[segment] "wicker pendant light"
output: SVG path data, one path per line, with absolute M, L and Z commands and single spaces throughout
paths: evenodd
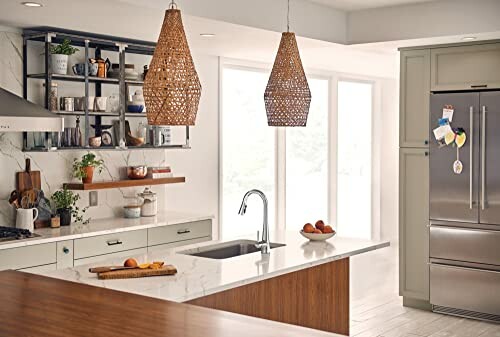
M 147 108 L 148 125 L 194 125 L 201 95 L 201 84 L 194 65 L 186 37 L 182 21 L 181 14 L 173 0 L 166 12 L 157 45 L 143 86 L 145 103 Z
M 265 92 L 264 98 L 268 122 L 268 126 L 306 126 L 311 100 L 311 94 L 305 73 L 302 64 L 296 39 L 295 34 L 289 31 L 289 23 L 290 1 L 288 0 L 288 8 L 287 31 L 283 33 L 276 58 L 273 67 Z

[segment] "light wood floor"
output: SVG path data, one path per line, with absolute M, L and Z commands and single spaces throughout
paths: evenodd
M 351 315 L 350 336 L 363 337 L 500 337 L 500 325 L 496 324 L 438 314 L 420 310 L 403 307 L 402 298 L 397 295 L 397 246 L 360 256 L 351 259 Z

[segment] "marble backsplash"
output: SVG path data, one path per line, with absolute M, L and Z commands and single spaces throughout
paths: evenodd
M 49 153 L 22 153 L 22 135 L 18 133 L 0 133 L 0 225 L 13 225 L 15 220 L 15 212 L 9 204 L 8 199 L 11 191 L 15 189 L 15 173 L 24 170 L 25 159 L 30 157 L 32 164 L 32 170 L 41 170 L 42 182 L 42 188 L 46 196 L 50 196 L 53 192 L 61 188 L 63 183 L 71 181 L 71 165 L 74 158 L 80 158 L 86 151 L 64 151 Z M 0 70 L 0 86 L 17 94 L 22 95 L 22 37 L 20 32 L 0 28 Z M 98 157 L 104 160 L 105 167 L 101 175 L 95 177 L 95 181 L 106 180 L 118 180 L 123 173 L 123 167 L 131 165 L 144 165 L 155 166 L 166 165 L 166 151 L 150 150 L 136 151 L 101 151 L 96 153 Z M 126 196 L 133 196 L 143 188 L 128 188 L 99 191 L 99 205 L 88 209 L 86 216 L 93 218 L 104 218 L 116 216 L 121 216 Z M 158 193 L 159 205 L 163 204 L 165 197 L 165 186 L 157 186 L 152 189 Z M 79 192 L 81 196 L 80 204 L 83 208 L 88 205 L 88 192 Z

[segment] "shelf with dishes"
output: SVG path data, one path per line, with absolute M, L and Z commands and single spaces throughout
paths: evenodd
M 28 90 L 33 101 L 39 101 L 41 97 L 46 108 L 64 118 L 66 127 L 62 133 L 23 133 L 23 152 L 41 152 L 91 149 L 95 151 L 150 149 L 189 149 L 189 126 L 157 127 L 147 126 L 144 98 L 142 92 L 143 80 L 147 72 L 150 59 L 154 52 L 155 44 L 148 41 L 141 41 L 54 28 L 35 28 L 24 31 L 25 44 L 23 61 L 24 77 L 24 97 L 28 100 Z M 66 59 L 66 66 L 61 69 L 60 63 L 52 52 L 53 47 L 65 43 L 76 50 L 75 56 Z M 34 49 L 43 47 L 45 51 L 41 53 Z M 178 143 L 173 145 L 172 138 Z M 174 135 L 166 137 L 169 132 Z M 40 62 L 41 56 L 44 62 Z
M 63 185 L 65 189 L 72 190 L 93 190 L 112 189 L 117 188 L 136 187 L 143 186 L 162 185 L 179 183 L 183 183 L 186 181 L 185 177 L 171 177 L 167 178 L 161 178 L 151 179 L 153 178 L 120 180 L 112 181 L 99 182 L 87 183 L 66 183 Z

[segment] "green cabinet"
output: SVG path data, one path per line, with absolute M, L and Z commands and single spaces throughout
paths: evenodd
M 430 57 L 431 53 L 429 49 L 401 51 L 400 62 L 400 147 L 427 148 L 429 141 L 429 106 L 430 84 Z
M 399 251 L 400 270 L 399 289 L 400 295 L 413 299 L 427 301 L 429 300 L 429 236 L 428 232 L 429 216 L 429 154 L 428 149 L 401 148 L 399 155 L 400 166 L 399 185 Z

